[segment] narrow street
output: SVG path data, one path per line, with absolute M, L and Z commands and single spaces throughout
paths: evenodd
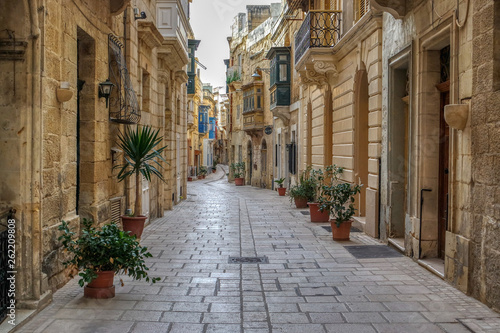
M 362 233 L 352 232 L 350 242 L 334 242 L 323 224 L 310 223 L 305 211 L 291 206 L 287 197 L 279 197 L 276 192 L 247 186 L 237 187 L 227 182 L 224 171 L 220 165 L 216 173 L 190 183 L 186 200 L 147 227 L 142 242 L 155 255 L 150 261 L 151 275 L 161 277 L 162 281 L 154 285 L 124 279 L 126 285 L 122 288 L 117 277 L 115 281 L 117 296 L 110 300 L 83 299 L 83 289 L 79 288 L 75 279 L 55 293 L 53 303 L 16 331 L 53 333 L 64 332 L 141 332 L 308 332 L 384 332 L 426 332 L 500 332 L 500 315 L 478 301 L 465 295 L 421 267 L 411 259 L 400 255 Z M 262 257 L 263 263 L 231 263 L 239 257 Z M 356 252 L 347 250 L 349 246 L 364 246 Z M 361 259 L 377 252 L 381 258 Z

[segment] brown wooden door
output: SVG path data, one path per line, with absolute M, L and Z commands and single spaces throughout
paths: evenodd
M 444 106 L 449 104 L 449 90 L 441 93 L 440 125 L 440 136 L 439 149 L 440 153 L 439 174 L 439 202 L 438 237 L 438 251 L 439 257 L 444 259 L 445 253 L 446 233 L 448 221 L 448 205 L 449 195 L 448 191 L 449 185 L 449 127 L 444 118 Z

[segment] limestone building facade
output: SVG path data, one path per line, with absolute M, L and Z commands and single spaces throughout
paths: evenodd
M 249 185 L 265 188 L 273 188 L 273 140 L 272 134 L 273 116 L 269 109 L 270 103 L 269 80 L 270 64 L 266 57 L 266 52 L 271 46 L 271 30 L 280 12 L 280 4 L 273 4 L 269 6 L 247 6 L 247 13 L 242 13 L 235 17 L 232 27 L 232 36 L 228 38 L 230 49 L 230 56 L 227 74 L 227 81 L 229 88 L 229 125 L 230 129 L 228 135 L 229 163 L 245 162 L 246 167 L 245 182 Z M 270 127 L 271 132 L 265 130 Z
M 17 224 L 17 303 L 20 308 L 38 308 L 51 299 L 51 291 L 63 285 L 68 279 L 62 264 L 65 258 L 57 241 L 60 222 L 65 219 L 78 228 L 81 217 L 92 218 L 99 224 L 118 221 L 120 215 L 133 206 L 134 186 L 132 182 L 117 183 L 114 168 L 124 157 L 116 146 L 117 134 L 128 126 L 149 125 L 160 130 L 168 149 L 165 158 L 169 163 L 165 165 L 165 184 L 157 180 L 143 183 L 143 212 L 151 221 L 178 202 L 186 188 L 187 157 L 186 118 L 187 96 L 186 92 L 187 36 L 191 29 L 188 16 L 189 0 L 171 1 L 116 0 L 96 1 L 23 0 L 19 1 L 3 1 L 0 5 L 0 72 L 3 78 L 0 96 L 0 113 L 5 121 L 0 132 L 0 149 L 4 157 L 0 163 L 0 210 L 12 212 Z M 114 85 L 109 101 L 99 96 L 99 85 L 109 79 Z

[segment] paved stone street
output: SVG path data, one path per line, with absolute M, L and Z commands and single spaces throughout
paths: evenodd
M 248 187 L 236 187 L 226 181 L 224 172 L 219 168 L 217 173 L 189 184 L 189 194 L 186 200 L 146 229 L 142 244 L 148 246 L 154 257 L 150 262 L 152 275 L 161 277 L 162 281 L 154 285 L 126 280 L 123 288 L 116 279 L 117 295 L 113 300 L 98 301 L 83 299 L 83 291 L 74 280 L 54 294 L 54 302 L 17 331 L 22 332 L 121 332 L 334 332 L 398 332 L 454 332 L 500 332 L 500 316 L 479 302 L 461 293 L 408 258 L 386 251 L 393 258 L 357 259 L 346 249 L 350 246 L 365 246 L 356 250 L 365 256 L 388 248 L 359 233 L 352 233 L 352 241 L 340 243 L 332 241 L 330 233 L 319 224 L 310 223 L 305 209 L 292 208 L 287 197 L 279 197 L 276 192 Z M 230 263 L 232 257 L 265 257 L 267 263 Z

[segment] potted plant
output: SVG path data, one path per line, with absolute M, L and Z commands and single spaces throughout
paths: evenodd
M 235 185 L 238 186 L 243 186 L 245 182 L 244 174 L 245 172 L 245 164 L 244 162 L 240 162 L 238 163 L 232 163 L 231 165 L 231 169 L 233 172 L 233 173 L 235 180 Z
M 205 179 L 206 176 L 208 172 L 207 168 L 204 166 L 200 166 L 198 174 L 198 178 L 201 179 Z
M 335 219 L 330 219 L 333 240 L 349 240 L 350 231 L 352 223 L 351 219 L 355 212 L 354 203 L 355 199 L 355 195 L 359 193 L 361 189 L 361 185 L 355 185 L 345 182 L 338 182 L 338 178 L 331 177 L 328 183 L 321 186 L 321 194 L 319 198 L 320 208 L 323 211 L 328 211 L 331 216 L 335 216 Z M 338 176 L 343 173 L 343 168 L 334 165 L 327 168 L 327 169 L 331 168 L 330 172 L 334 175 Z
M 214 161 L 213 163 L 212 172 L 215 173 L 217 168 L 217 163 L 218 165 L 217 161 Z
M 124 230 L 129 232 L 133 235 L 140 239 L 142 234 L 147 217 L 140 215 L 142 207 L 142 180 L 143 176 L 150 183 L 152 176 L 158 177 L 161 181 L 165 181 L 161 172 L 158 170 L 162 168 L 160 161 L 167 163 L 161 155 L 168 146 L 158 147 L 162 142 L 164 138 L 159 135 L 159 130 L 154 130 L 149 126 L 138 126 L 134 129 L 127 128 L 124 133 L 120 133 L 118 137 L 119 140 L 118 145 L 124 153 L 124 164 L 114 167 L 119 169 L 118 178 L 119 182 L 126 180 L 129 176 L 135 176 L 135 202 L 133 214 L 121 216 L 122 225 Z
M 280 197 L 281 196 L 285 196 L 286 192 L 286 188 L 283 187 L 283 184 L 285 180 L 285 178 L 281 178 L 279 179 L 274 181 L 279 187 L 277 189 Z
M 314 200 L 315 190 L 316 192 L 316 186 L 311 179 L 307 177 L 308 170 L 305 170 L 299 178 L 299 183 L 291 187 L 289 191 L 290 200 L 293 199 L 297 208 L 307 208 L 307 203 Z
M 87 283 L 84 289 L 84 296 L 88 298 L 105 299 L 115 297 L 115 289 L 113 282 L 115 273 L 124 273 L 136 280 L 144 279 L 148 282 L 156 283 L 160 278 L 149 278 L 148 273 L 149 268 L 145 265 L 145 258 L 153 257 L 146 247 L 141 247 L 135 236 L 123 231 L 114 223 L 106 225 L 99 229 L 92 227 L 93 220 L 83 219 L 82 223 L 83 227 L 78 238 L 76 238 L 76 233 L 70 229 L 68 223 L 63 220 L 58 229 L 63 233 L 57 240 L 62 241 L 63 248 L 72 255 L 63 263 L 66 267 L 70 267 L 79 272 L 80 279 L 78 283 L 82 287 Z M 120 279 L 122 286 L 124 281 Z
M 316 170 L 311 167 L 308 167 L 305 172 L 305 178 L 309 179 L 309 182 L 315 187 L 314 196 L 311 197 L 311 201 L 308 204 L 310 212 L 310 218 L 311 222 L 329 222 L 329 212 L 326 210 L 320 210 L 320 206 L 317 200 L 319 198 L 322 186 L 323 186 L 325 181 L 334 177 L 336 182 L 338 175 L 333 173 L 334 170 L 333 167 L 327 167 L 324 173 L 322 169 L 318 169 Z

